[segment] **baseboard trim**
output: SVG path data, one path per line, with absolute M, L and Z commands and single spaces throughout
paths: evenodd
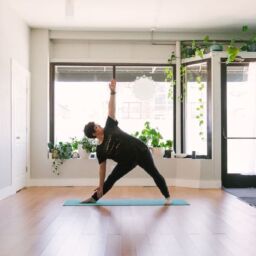
M 82 179 L 59 179 L 56 178 L 52 179 L 29 179 L 28 182 L 27 186 L 29 187 L 36 186 L 97 186 L 98 184 L 98 179 L 94 178 Z M 186 187 L 191 188 L 221 188 L 221 181 L 211 181 L 213 180 L 205 181 L 196 180 L 174 179 L 166 179 L 166 182 L 168 186 Z M 155 185 L 154 181 L 150 178 L 134 178 L 126 179 L 124 178 L 120 180 L 114 185 L 119 186 L 155 186 Z
M 201 181 L 200 182 L 200 188 L 220 188 L 222 187 L 222 183 L 221 180 L 211 180 L 203 181 L 205 180 Z
M 0 200 L 4 199 L 16 193 L 15 192 L 15 191 L 12 186 L 7 186 L 7 187 L 0 189 Z

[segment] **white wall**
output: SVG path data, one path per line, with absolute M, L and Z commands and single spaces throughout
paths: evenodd
M 142 37 L 136 40 L 136 35 L 125 36 L 126 40 L 115 40 L 118 36 L 115 32 L 114 39 L 110 36 L 108 40 L 104 40 L 104 34 L 100 37 L 99 32 L 96 38 L 89 39 L 87 34 L 80 33 L 74 35 L 67 32 L 65 39 L 65 32 L 57 33 L 50 33 L 46 30 L 33 29 L 31 39 L 32 102 L 31 152 L 31 176 L 30 185 L 96 185 L 98 176 L 97 163 L 95 160 L 68 160 L 61 168 L 61 177 L 56 177 L 51 171 L 51 162 L 47 157 L 47 144 L 49 136 L 49 120 L 48 103 L 49 101 L 48 60 L 60 62 L 103 62 L 118 63 L 122 62 L 133 63 L 165 63 L 172 50 L 175 50 L 175 42 L 171 45 L 152 45 L 152 42 Z M 192 187 L 221 187 L 220 150 L 219 135 L 217 132 L 217 137 L 213 137 L 217 147 L 213 149 L 213 159 L 207 160 L 175 159 L 156 159 L 156 163 L 162 173 L 167 180 L 169 185 L 174 185 Z M 138 168 L 132 173 L 128 174 L 126 178 L 121 181 L 120 184 L 147 185 L 152 185 L 152 180 Z M 220 118 L 219 111 L 213 110 L 213 123 Z M 217 94 L 220 81 L 215 80 L 214 85 L 217 89 L 215 90 Z M 112 165 L 110 162 L 109 168 L 110 170 Z
M 12 182 L 11 177 L 11 67 L 10 65 L 12 57 L 21 65 L 27 69 L 29 69 L 29 39 L 30 31 L 28 27 L 8 6 L 6 2 L 9 1 L 0 1 L 0 38 L 1 36 L 0 45 L 0 115 L 0 189 L 0 198 L 1 196 L 1 192 L 9 190 Z
M 33 178 L 39 176 L 41 178 L 50 176 L 49 168 L 47 162 L 48 150 L 47 146 L 48 138 L 49 127 L 48 110 L 49 88 L 49 44 L 48 30 L 37 30 L 31 29 L 31 35 L 30 60 L 31 64 L 30 68 L 31 72 L 31 114 L 30 153 L 31 157 L 30 161 L 31 177 Z

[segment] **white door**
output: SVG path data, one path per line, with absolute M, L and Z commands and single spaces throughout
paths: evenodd
M 16 62 L 17 61 L 12 60 L 11 66 L 12 86 L 12 182 L 13 188 L 17 191 L 25 187 L 26 185 L 27 172 L 28 168 L 29 144 L 28 136 L 29 118 L 29 72 Z

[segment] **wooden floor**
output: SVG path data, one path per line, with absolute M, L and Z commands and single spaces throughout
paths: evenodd
M 75 207 L 62 207 L 63 200 L 74 198 L 82 199 L 90 194 L 93 188 L 73 187 L 63 187 L 57 188 L 43 187 L 25 189 L 15 195 L 0 201 L 0 256 L 19 256 L 58 256 L 62 255 L 75 256 L 83 255 L 94 256 L 98 255 L 117 256 L 125 255 L 130 256 L 171 255 L 175 256 L 184 255 L 193 256 L 197 255 L 208 256 L 229 256 L 234 255 L 245 256 L 256 255 L 256 209 L 244 203 L 221 190 L 210 190 L 171 188 L 172 197 L 185 199 L 192 205 L 188 206 L 177 206 L 161 207 L 155 206 Z M 154 187 L 115 187 L 104 198 L 160 198 L 160 192 Z

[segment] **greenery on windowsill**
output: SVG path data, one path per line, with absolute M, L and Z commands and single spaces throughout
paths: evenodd
M 60 143 L 54 145 L 53 143 L 49 142 L 48 145 L 49 151 L 52 155 L 53 162 L 52 163 L 52 172 L 57 175 L 60 175 L 59 168 L 64 162 L 66 160 L 72 158 L 72 153 L 73 151 L 72 144 L 68 142 L 66 143 L 62 142 L 58 142 Z
M 172 144 L 173 146 L 172 140 L 164 140 L 163 137 L 159 131 L 158 128 L 152 128 L 150 122 L 146 121 L 142 130 L 141 131 L 137 131 L 133 134 L 132 135 L 137 138 L 144 142 L 148 147 L 157 148 L 172 149 Z
M 52 163 L 52 172 L 57 175 L 60 175 L 60 167 L 64 162 L 66 160 L 79 157 L 78 151 L 78 147 L 81 143 L 83 149 L 88 153 L 95 152 L 96 150 L 96 141 L 93 139 L 88 139 L 88 138 L 84 136 L 80 141 L 76 138 L 71 138 L 71 142 L 60 142 L 56 144 L 51 143 L 50 141 L 48 144 L 49 153 L 51 153 Z

